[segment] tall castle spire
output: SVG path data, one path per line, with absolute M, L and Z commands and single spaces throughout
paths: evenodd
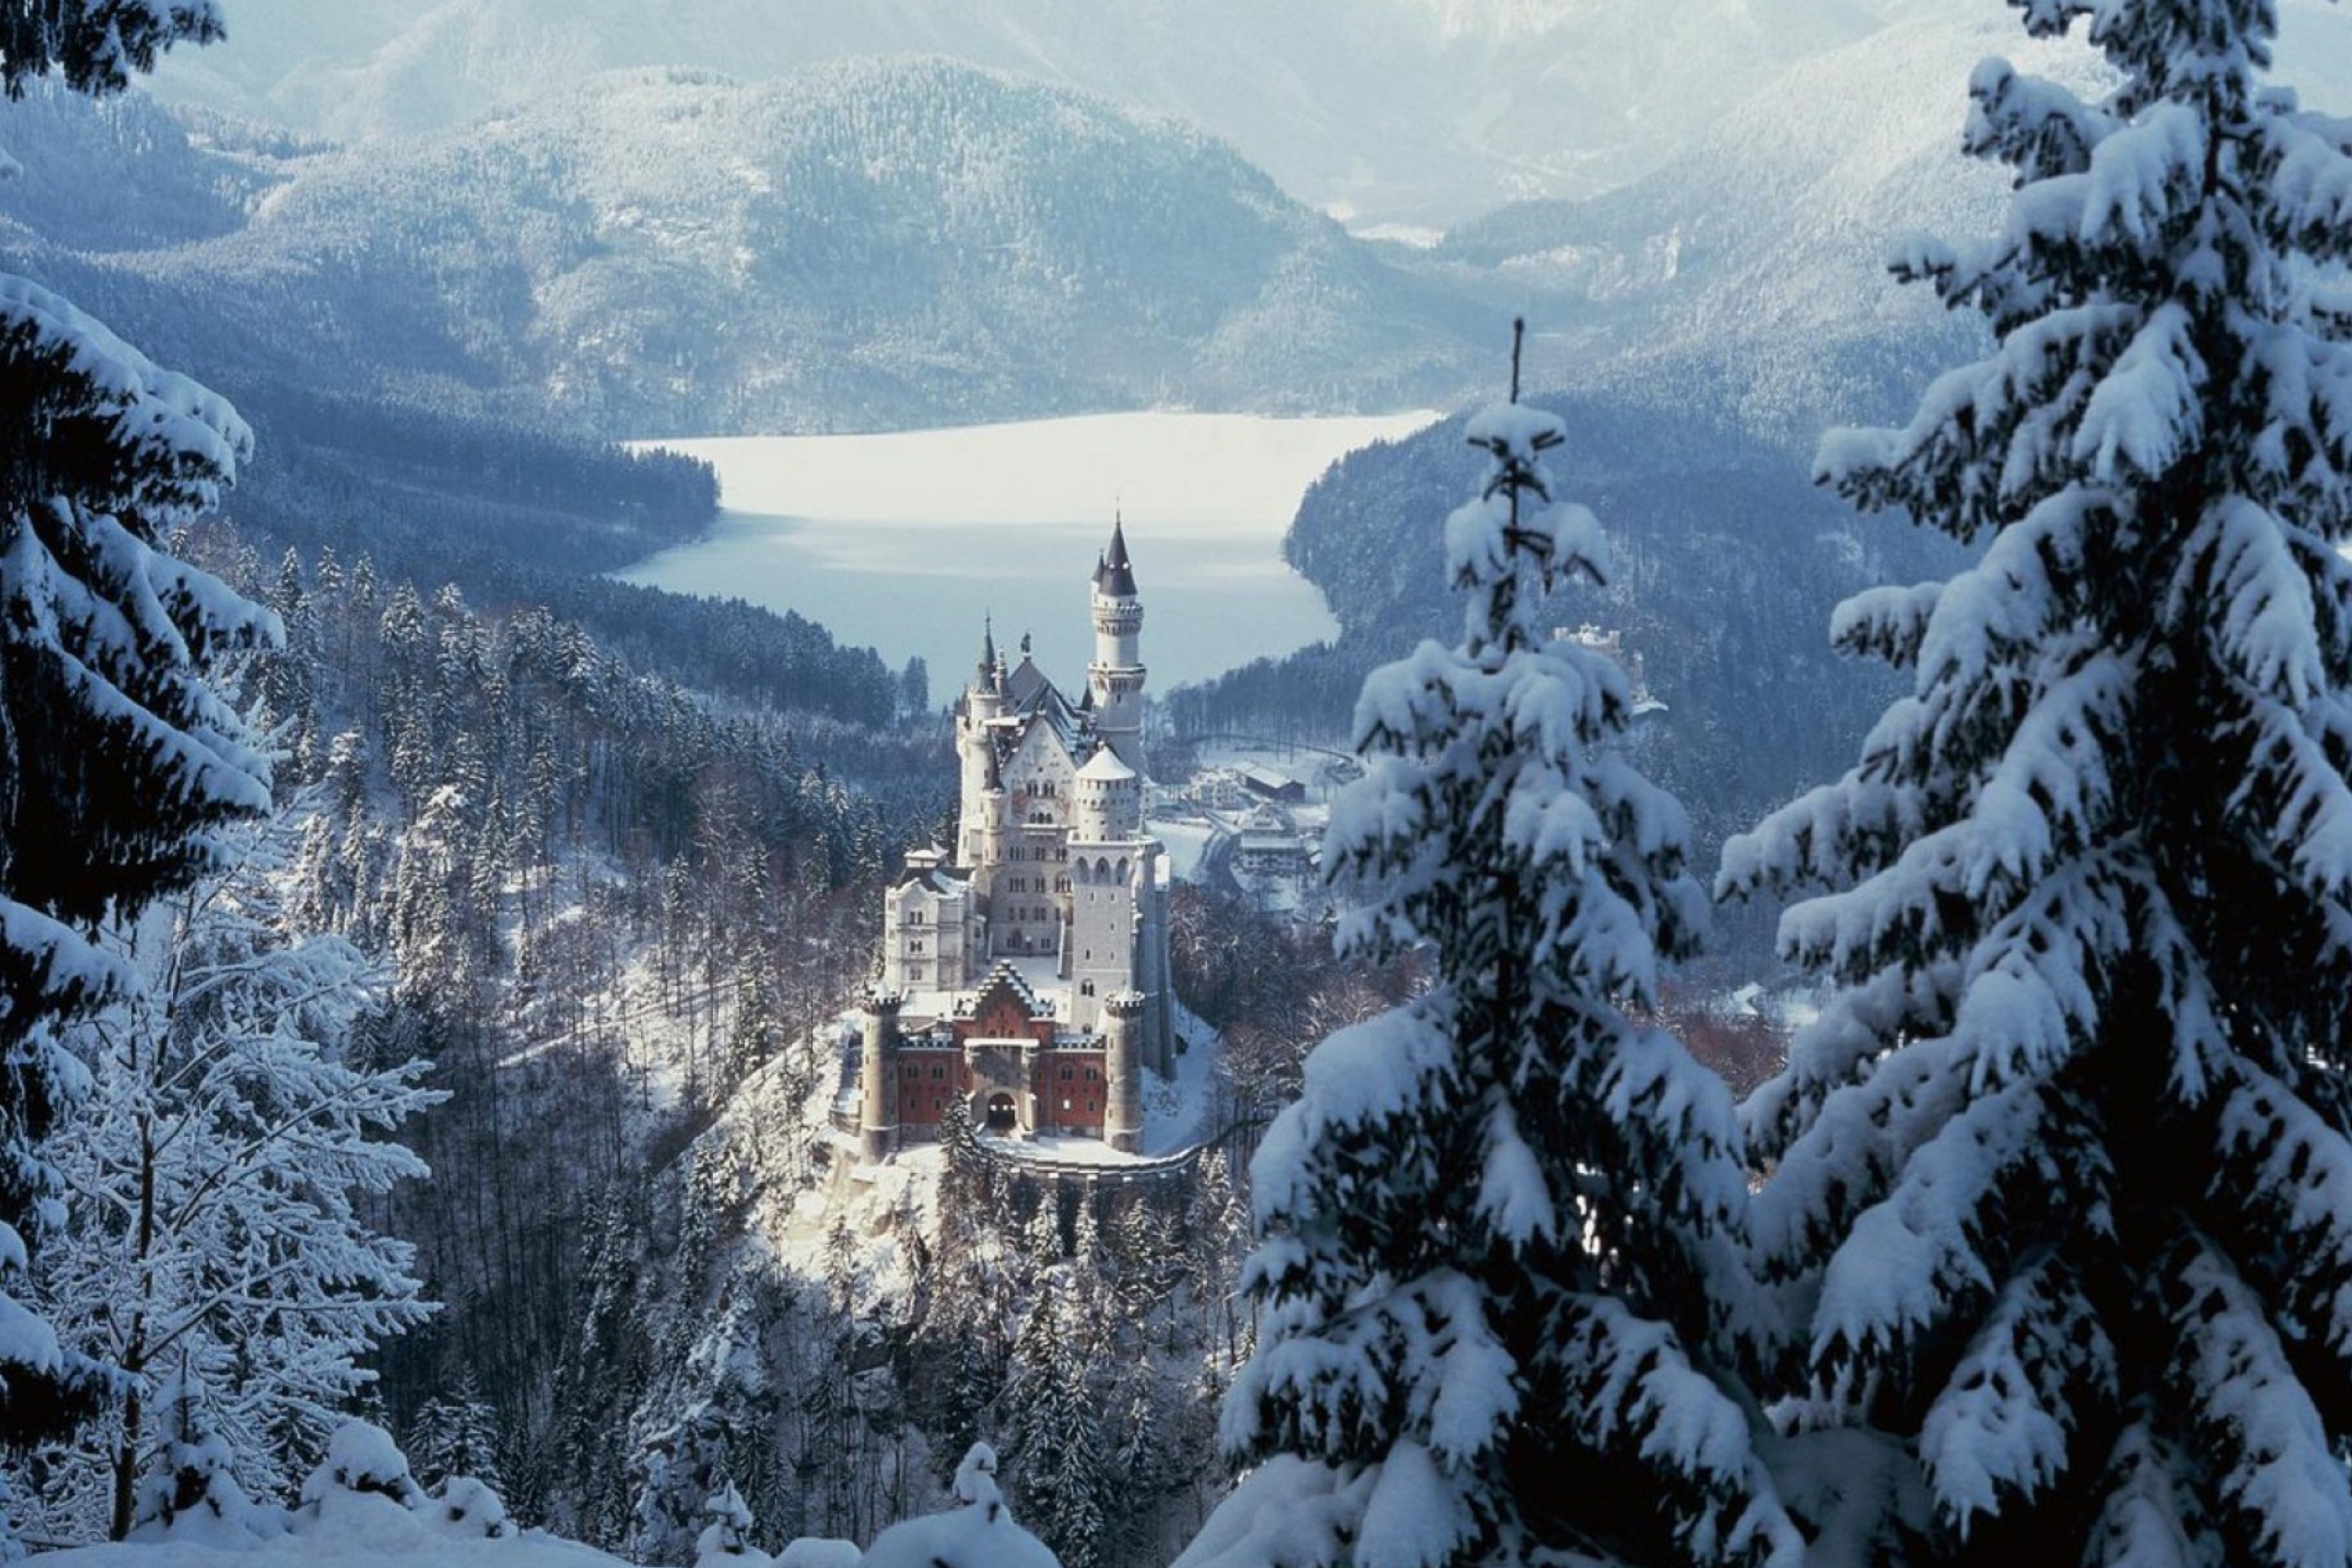
M 1143 612 L 1123 530 L 1123 519 L 1117 512 L 1108 549 L 1100 555 L 1092 580 L 1092 611 L 1097 654 L 1087 672 L 1097 732 L 1128 767 L 1141 774 L 1145 772 L 1141 741 L 1141 696 L 1147 672 L 1139 658 L 1139 641 Z

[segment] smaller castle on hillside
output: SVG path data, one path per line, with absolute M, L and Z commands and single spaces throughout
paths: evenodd
M 975 1127 L 1013 1137 L 1058 1133 L 1099 1138 L 1123 1152 L 1140 1148 L 1142 1068 L 1172 1071 L 1174 1036 L 1168 952 L 1168 856 L 1145 829 L 1139 635 L 1144 610 L 1119 522 L 1090 580 L 1096 653 L 1083 696 L 1070 700 L 1034 665 L 1024 637 L 1018 665 L 1009 665 L 986 629 L 974 677 L 953 712 L 961 784 L 954 846 L 914 851 L 886 897 L 881 985 L 865 1002 L 859 1075 L 859 1135 L 864 1156 L 880 1160 L 907 1141 L 935 1137 L 950 1104 L 961 1100 Z

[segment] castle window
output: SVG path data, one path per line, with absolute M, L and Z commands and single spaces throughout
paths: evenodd
M 1093 980 L 1082 981 L 1081 994 L 1087 996 L 1092 996 L 1097 993 Z M 1087 949 L 1087 957 L 1090 959 L 1091 952 Z
M 943 1065 L 933 1065 L 930 1070 L 930 1077 L 935 1080 L 945 1079 L 945 1069 Z
M 1075 1068 L 1066 1065 L 1060 1068 L 1060 1078 L 1066 1081 L 1073 1080 Z

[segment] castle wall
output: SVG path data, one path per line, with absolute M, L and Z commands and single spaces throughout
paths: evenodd
M 1038 1057 L 1035 1087 L 1045 1131 L 1070 1135 L 1100 1137 L 1104 1126 L 1108 1090 L 1103 1050 L 1062 1047 Z
M 945 1120 L 950 1102 L 970 1093 L 969 1075 L 960 1046 L 935 1046 L 926 1040 L 907 1043 L 898 1053 L 898 1116 L 901 1130 L 934 1130 Z

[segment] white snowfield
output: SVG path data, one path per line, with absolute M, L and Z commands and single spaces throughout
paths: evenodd
M 623 1559 L 535 1530 L 498 1539 L 461 1533 L 378 1497 L 341 1497 L 326 1516 L 290 1533 L 223 1545 L 183 1539 L 102 1544 L 44 1553 L 42 1568 L 627 1568 Z M 784 1568 L 926 1568 L 937 1562 L 957 1568 L 1059 1568 L 1052 1554 L 1003 1512 L 971 1504 L 909 1521 L 882 1532 L 863 1554 L 848 1542 L 793 1542 L 772 1558 L 749 1553 L 727 1560 L 754 1568 L 772 1563 Z
M 1040 666 L 1067 692 L 1081 689 L 1092 648 L 1087 580 L 1115 512 L 1123 513 L 1147 613 L 1142 651 L 1154 693 L 1335 635 L 1337 627 L 1318 592 L 1281 560 L 1281 542 L 1306 490 L 1335 460 L 1363 445 L 1411 436 L 1438 417 L 1426 411 L 1381 416 L 1301 418 L 1146 411 L 877 435 L 699 438 L 643 443 L 705 458 L 718 469 L 725 510 L 705 540 L 658 553 L 620 574 L 625 581 L 799 612 L 851 646 L 874 646 L 893 667 L 922 656 L 940 702 L 967 677 L 987 613 L 1004 645 L 1034 632 Z
M 460 1537 L 383 1499 L 344 1499 L 334 1515 L 299 1531 L 234 1545 L 216 1545 L 182 1539 L 95 1545 L 42 1554 L 44 1568 L 623 1568 L 621 1560 L 580 1544 L 535 1531 L 505 1538 Z
M 43 1556 L 55 1568 L 336 1568 L 382 1564 L 415 1568 L 619 1568 L 622 1559 L 538 1531 L 516 1532 L 494 1490 L 469 1478 L 452 1478 L 433 1494 L 419 1486 L 388 1432 L 354 1420 L 338 1429 L 293 1510 L 255 1505 L 220 1472 L 211 1475 L 204 1499 L 170 1516 L 148 1515 L 128 1542 L 68 1549 Z M 1012 1519 L 996 1480 L 997 1457 L 990 1444 L 977 1443 L 958 1468 L 950 1508 L 890 1525 L 863 1552 L 851 1541 L 795 1540 L 773 1558 L 745 1540 L 752 1517 L 731 1485 L 709 1502 L 713 1523 L 699 1542 L 699 1562 L 738 1568 L 1060 1568 L 1053 1553 Z M 199 1446 L 191 1461 L 211 1457 Z

